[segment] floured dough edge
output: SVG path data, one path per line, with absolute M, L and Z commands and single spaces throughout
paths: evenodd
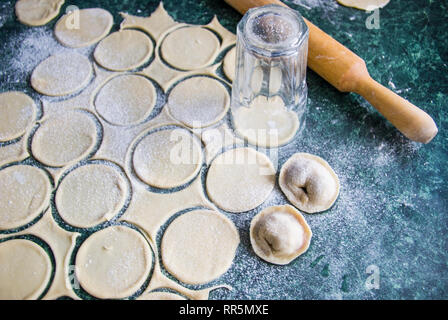
M 385 7 L 390 1 L 391 0 L 337 0 L 338 2 L 339 3 L 345 6 L 367 11 L 370 11 Z

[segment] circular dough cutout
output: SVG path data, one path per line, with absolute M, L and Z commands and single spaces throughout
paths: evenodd
M 95 107 L 100 116 L 112 124 L 123 126 L 137 124 L 145 120 L 149 115 L 153 109 L 156 103 L 157 95 L 155 87 L 149 80 L 142 76 L 134 75 L 120 75 L 113 78 L 104 85 L 99 91 L 95 99 Z
M 46 165 L 54 167 L 61 167 L 68 164 L 82 160 L 91 154 L 94 150 L 97 144 L 97 126 L 90 113 L 82 111 L 70 111 L 63 114 L 54 115 L 44 120 L 36 131 L 32 139 L 31 148 L 33 156 L 39 161 Z
M 287 264 L 308 250 L 312 235 L 311 229 L 300 212 L 290 205 L 282 205 L 268 207 L 263 210 L 253 218 L 250 228 L 250 239 L 254 251 L 258 256 L 264 260 L 274 264 L 283 265 Z
M 236 49 L 234 46 L 226 55 L 223 61 L 223 70 L 226 76 L 229 80 L 234 81 L 235 75 L 235 71 L 236 65 L 235 67 L 236 61 Z
M 79 167 L 68 173 L 62 181 L 57 190 L 55 200 L 56 206 L 61 217 L 69 224 L 76 227 L 85 228 L 92 227 L 100 223 L 110 220 L 119 213 L 125 204 L 129 191 L 129 187 L 123 175 L 115 168 L 109 165 L 97 163 L 93 163 Z
M 204 284 L 216 279 L 226 272 L 230 267 L 235 256 L 235 253 L 239 243 L 239 234 L 232 221 L 227 218 L 223 215 L 217 212 L 209 210 L 195 210 L 184 214 L 175 219 L 168 227 L 165 232 L 161 241 L 161 254 L 163 263 L 168 272 L 181 281 L 188 284 Z
M 156 292 L 152 292 L 145 294 L 144 294 L 137 299 L 138 300 L 187 300 L 187 299 L 180 295 L 169 292 L 162 292 L 158 291 Z
M 161 53 L 164 60 L 174 67 L 183 70 L 189 70 L 198 69 L 210 65 L 215 59 L 218 53 L 220 46 L 219 40 L 212 32 L 205 28 L 197 26 L 190 27 L 185 27 L 177 29 L 170 33 L 163 41 L 161 47 Z
M 68 47 L 77 48 L 89 46 L 103 39 L 109 32 L 113 24 L 113 16 L 106 10 L 99 8 L 91 8 L 87 9 L 75 10 L 64 15 L 57 23 L 55 27 L 55 36 L 60 43 Z
M 24 225 L 32 221 L 40 215 L 45 209 L 49 205 L 52 186 L 46 173 L 38 168 L 26 165 L 14 165 L 1 170 L 0 171 L 0 230 L 16 228 Z
M 217 80 L 207 77 L 200 76 L 186 79 L 175 86 L 169 94 L 167 105 L 170 113 L 174 118 L 191 128 L 200 128 L 209 126 L 221 120 L 226 114 L 229 108 L 230 101 L 230 97 L 226 87 Z
M 206 181 L 206 186 L 207 192 L 211 200 L 220 208 L 227 211 L 236 213 L 248 211 L 255 208 L 261 204 L 266 200 L 273 189 L 275 184 L 275 170 L 273 164 L 267 156 L 251 148 L 237 148 L 225 152 L 214 159 L 208 171 Z
M 27 95 L 21 92 L 11 91 L 9 92 L 0 93 L 0 142 L 10 141 L 23 135 L 30 126 L 36 117 L 36 106 L 33 100 Z
M 16 14 L 19 21 L 24 24 L 31 26 L 40 26 L 44 25 L 50 21 L 54 18 L 59 14 L 60 9 L 64 2 L 64 0 L 20 0 L 16 2 L 15 10 Z
M 52 266 L 49 257 L 43 248 L 31 241 L 23 239 L 13 239 L 0 243 L 0 300 L 28 300 L 37 299 L 44 291 L 50 279 Z
M 367 11 L 371 11 L 380 8 L 382 8 L 387 5 L 390 1 L 391 0 L 336 0 L 341 4 L 345 6 L 350 7 L 351 7 Z
M 200 169 L 202 164 L 202 152 L 200 144 L 194 136 L 184 129 L 176 128 L 178 129 L 169 129 L 153 132 L 147 135 L 137 143 L 133 156 L 133 166 L 138 177 L 148 185 L 159 188 L 172 188 L 180 186 L 190 181 L 196 176 Z
M 99 43 L 94 52 L 95 61 L 103 67 L 113 71 L 124 71 L 134 69 L 145 63 L 150 57 L 153 51 L 153 44 L 149 37 L 142 32 L 134 30 L 122 30 L 111 34 Z
M 296 153 L 287 160 L 281 169 L 279 177 L 279 184 L 281 189 L 291 203 L 299 209 L 308 213 L 313 213 L 325 211 L 331 207 L 338 197 L 340 186 L 338 177 L 328 163 L 323 159 L 317 156 L 305 153 Z
M 64 53 L 51 56 L 39 64 L 34 70 L 31 76 L 31 86 L 40 93 L 50 96 L 62 96 L 77 92 L 86 86 L 90 81 L 92 74 L 92 66 L 88 58 L 73 52 L 68 53 Z
M 149 245 L 143 236 L 138 232 L 130 228 L 122 226 L 112 226 L 94 233 L 82 243 L 76 256 L 76 275 L 83 289 L 95 297 L 105 299 L 118 299 L 128 297 L 137 291 L 144 283 L 148 276 L 152 266 L 152 254 Z

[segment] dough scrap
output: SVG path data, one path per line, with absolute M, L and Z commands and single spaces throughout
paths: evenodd
M 264 209 L 252 219 L 250 229 L 250 238 L 253 250 L 258 256 L 264 260 L 274 264 L 283 265 L 287 264 L 308 250 L 312 234 L 311 230 L 301 213 L 296 209 L 289 205 L 281 205 L 268 207 Z
M 152 264 L 152 253 L 149 245 L 143 236 L 138 232 L 128 227 L 122 226 L 113 226 L 101 230 L 93 234 L 82 243 L 76 256 L 76 275 L 83 289 L 95 297 L 105 299 L 116 299 L 128 297 L 134 293 L 142 286 L 149 275 Z
M 227 211 L 235 213 L 248 211 L 255 208 L 261 204 L 266 200 L 273 189 L 275 184 L 275 170 L 273 164 L 267 156 L 251 148 L 238 148 L 224 152 L 213 160 L 207 174 L 206 183 L 207 192 L 211 200 L 220 208 Z
M 159 188 L 172 188 L 180 186 L 190 181 L 196 176 L 200 169 L 202 164 L 202 151 L 199 142 L 187 130 L 178 128 L 176 129 L 167 129 L 154 132 L 147 135 L 137 143 L 133 157 L 133 166 L 138 177 L 143 181 L 151 186 Z
M 189 26 L 177 29 L 167 35 L 161 45 L 161 54 L 164 60 L 176 68 L 183 70 L 191 70 L 205 67 L 213 63 L 216 58 L 220 48 L 220 44 L 218 39 L 212 32 L 205 28 L 198 26 Z
M 31 241 L 23 239 L 13 239 L 0 243 L 0 300 L 25 300 L 37 299 L 44 291 L 50 279 L 51 273 L 51 262 L 49 257 L 43 248 Z
M 226 87 L 217 80 L 209 77 L 197 76 L 185 80 L 176 85 L 169 94 L 167 105 L 170 115 L 190 128 L 200 128 L 209 126 L 221 120 L 226 114 L 229 108 L 230 102 L 230 97 Z
M 320 157 L 305 153 L 296 153 L 288 159 L 281 169 L 279 177 L 279 184 L 281 189 L 291 203 L 299 209 L 308 213 L 314 213 L 324 211 L 330 208 L 334 203 L 338 197 L 340 186 L 338 177 L 328 163 Z
M 285 144 L 291 141 L 294 137 L 298 130 L 300 125 L 297 113 L 286 108 L 282 100 L 278 95 L 271 98 L 267 98 L 263 96 L 259 96 L 254 99 L 249 107 L 240 107 L 232 110 L 234 125 L 237 133 L 248 140 L 251 144 L 263 147 L 277 147 Z
M 186 298 L 185 298 L 180 295 L 173 293 L 169 292 L 155 291 L 157 292 L 152 292 L 145 294 L 141 295 L 137 300 L 186 300 Z
M 48 176 L 41 170 L 35 167 L 24 165 L 14 165 L 1 170 L 0 171 L 0 230 L 16 228 L 26 224 L 32 221 L 44 211 L 46 207 L 50 204 L 51 186 Z
M 89 46 L 103 39 L 109 32 L 113 24 L 113 16 L 106 10 L 99 8 L 90 8 L 88 9 L 84 9 L 72 11 L 64 15 L 57 23 L 55 27 L 55 37 L 60 43 L 68 47 L 77 48 Z
M 236 54 L 236 47 L 234 47 L 230 50 L 229 50 L 225 57 L 223 61 L 223 70 L 226 76 L 229 80 L 234 81 L 235 75 Z
M 21 92 L 13 91 L 0 93 L 0 142 L 10 141 L 23 135 L 36 118 L 36 112 L 37 108 L 33 100 L 27 95 Z
M 40 93 L 50 96 L 62 96 L 77 92 L 87 86 L 93 74 L 93 68 L 88 58 L 77 53 L 69 52 L 51 56 L 39 64 L 34 70 L 31 76 L 31 86 Z
M 122 30 L 111 34 L 99 43 L 94 52 L 95 61 L 103 67 L 110 70 L 117 71 L 124 71 L 134 69 L 142 65 L 149 59 L 153 52 L 153 44 L 149 37 L 142 32 L 134 30 Z
M 223 215 L 217 212 L 209 210 L 195 210 L 184 214 L 177 218 L 169 225 L 164 234 L 161 241 L 161 253 L 163 264 L 167 270 L 174 276 L 181 281 L 188 284 L 204 284 L 216 279 L 226 272 L 230 267 L 235 256 L 236 250 L 240 241 L 238 232 L 232 221 L 227 218 Z
M 129 194 L 129 188 L 125 179 L 119 171 L 110 165 L 97 163 L 92 163 L 87 165 L 79 167 L 68 173 L 61 182 L 57 190 L 55 200 L 56 206 L 61 217 L 68 223 L 73 226 L 83 228 L 88 228 L 111 219 L 121 210 L 124 205 Z
M 31 26 L 41 26 L 46 24 L 58 15 L 61 7 L 66 0 L 20 0 L 16 2 L 15 10 L 16 14 L 19 21 L 24 24 Z
M 391 0 L 337 0 L 339 3 L 345 6 L 352 7 L 363 10 L 370 11 L 380 8 L 382 8 L 387 5 L 390 1 Z
M 155 88 L 151 81 L 142 76 L 130 74 L 116 76 L 109 81 L 99 90 L 94 102 L 97 113 L 111 124 L 124 126 L 137 124 L 145 120 L 152 111 L 156 103 L 157 95 Z
M 46 165 L 54 167 L 60 167 L 83 159 L 93 152 L 96 146 L 98 137 L 96 124 L 91 113 L 78 110 L 74 110 L 61 114 L 56 114 L 44 119 L 32 138 L 31 149 L 33 156 L 39 161 Z

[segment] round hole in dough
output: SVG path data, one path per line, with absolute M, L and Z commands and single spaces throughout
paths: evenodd
M 148 185 L 159 188 L 172 188 L 180 186 L 192 180 L 200 170 L 202 162 L 202 153 L 201 146 L 195 137 L 185 129 L 178 128 L 176 129 L 168 129 L 152 132 L 142 138 L 137 144 L 133 156 L 133 166 L 138 177 Z
M 135 30 L 122 30 L 111 34 L 99 43 L 94 52 L 95 61 L 103 67 L 113 71 L 124 71 L 134 69 L 145 63 L 150 57 L 153 51 L 153 44 L 149 37 L 142 32 Z
M 27 95 L 21 92 L 11 91 L 9 92 L 0 93 L 0 142 L 3 142 L 15 139 L 23 135 L 28 127 L 29 128 L 36 116 L 36 106 L 33 100 Z
M 51 273 L 51 262 L 49 257 L 43 248 L 31 241 L 23 239 L 13 239 L 0 243 L 0 300 L 28 300 L 37 299 L 44 291 L 50 279 Z
M 75 10 L 64 15 L 57 23 L 55 27 L 55 36 L 60 43 L 68 47 L 77 48 L 89 46 L 103 39 L 109 32 L 113 24 L 113 16 L 106 10 L 99 8 L 91 8 L 87 9 Z
M 208 195 L 215 204 L 222 209 L 234 213 L 247 211 L 255 208 L 264 202 L 268 197 L 274 187 L 275 181 L 275 170 L 271 161 L 267 156 L 251 148 L 237 148 L 225 152 L 215 158 L 212 163 L 208 171 L 206 181 L 206 187 Z
M 48 177 L 45 172 L 38 168 L 26 165 L 14 165 L 0 170 L 0 230 L 10 229 L 19 227 L 28 223 L 35 219 L 49 205 L 51 192 L 52 187 Z
M 288 159 L 281 169 L 279 177 L 279 184 L 281 189 L 291 203 L 299 209 L 308 213 L 314 213 L 324 211 L 330 208 L 334 203 L 338 196 L 340 187 L 338 178 L 336 174 L 327 162 L 321 158 L 317 156 L 305 153 L 296 153 Z
M 169 292 L 165 292 L 157 291 L 156 292 L 152 292 L 145 294 L 141 295 L 137 300 L 185 300 L 187 299 L 182 296 L 174 293 Z
M 388 4 L 390 0 L 337 0 L 339 3 L 345 6 L 352 7 L 363 10 L 370 11 L 380 8 L 382 8 Z
M 131 74 L 117 76 L 108 81 L 99 91 L 95 99 L 95 107 L 100 116 L 111 124 L 124 126 L 137 124 L 145 120 L 149 115 L 155 106 L 157 97 L 156 89 L 150 80 L 142 76 Z
M 264 260 L 274 264 L 284 265 L 289 263 L 307 250 L 309 246 L 312 234 L 311 230 L 301 213 L 296 209 L 289 205 L 267 207 L 253 218 L 250 228 L 250 239 L 254 251 L 258 256 Z
M 68 223 L 73 226 L 83 228 L 88 228 L 109 220 L 116 216 L 123 207 L 129 194 L 129 186 L 126 180 L 121 173 L 117 169 L 110 165 L 98 163 L 92 163 L 79 167 L 70 172 L 64 177 L 57 190 L 55 200 L 56 206 L 61 217 Z
M 225 86 L 217 80 L 209 77 L 198 76 L 186 79 L 175 86 L 169 94 L 167 105 L 170 113 L 173 117 L 187 126 L 193 128 L 207 127 L 221 120 L 226 114 L 229 108 L 230 96 Z
M 62 96 L 77 92 L 86 86 L 90 81 L 92 74 L 92 66 L 88 58 L 79 54 L 72 52 L 68 53 L 63 53 L 54 55 L 41 62 L 34 70 L 31 76 L 31 86 L 40 93 L 50 96 Z
M 15 10 L 16 14 L 19 21 L 24 24 L 31 26 L 40 26 L 44 25 L 50 21 L 54 18 L 59 14 L 60 9 L 64 2 L 64 0 L 20 0 L 16 2 Z
M 209 210 L 195 210 L 184 214 L 175 219 L 167 228 L 161 240 L 161 254 L 163 263 L 168 272 L 181 281 L 188 284 L 204 284 L 216 279 L 226 272 L 230 267 L 235 256 L 235 253 L 239 243 L 239 234 L 232 221 L 231 221 L 223 215 L 217 212 Z
M 174 67 L 183 70 L 191 70 L 201 68 L 209 65 L 214 62 L 220 47 L 219 39 L 209 30 L 205 28 L 197 26 L 178 28 L 170 33 L 163 41 L 161 47 L 161 53 L 164 60 Z
M 76 111 L 72 110 L 62 114 L 55 114 L 43 120 L 32 138 L 31 149 L 33 156 L 39 161 L 46 165 L 54 167 L 60 167 L 84 159 L 94 152 L 96 147 L 98 138 L 97 125 L 92 114 L 80 110 Z
M 236 53 L 236 48 L 234 47 L 230 50 L 229 50 L 225 57 L 223 61 L 223 70 L 225 74 L 229 80 L 233 81 L 235 76 Z
M 94 233 L 82 243 L 76 255 L 76 275 L 83 289 L 95 297 L 105 299 L 116 299 L 128 297 L 134 293 L 142 286 L 149 275 L 152 265 L 152 253 L 149 245 L 143 236 L 137 231 L 128 227 L 122 226 L 112 226 Z

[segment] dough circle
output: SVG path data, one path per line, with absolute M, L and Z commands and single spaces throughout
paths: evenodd
M 57 23 L 55 27 L 55 36 L 60 43 L 68 47 L 77 48 L 89 46 L 103 39 L 109 32 L 113 24 L 113 16 L 106 10 L 99 8 L 90 8 L 88 9 L 84 9 L 72 11 L 64 15 Z
M 255 216 L 251 222 L 250 231 L 250 239 L 254 251 L 260 258 L 273 264 L 284 265 L 289 263 L 307 250 L 311 241 L 312 233 L 309 226 L 300 212 L 290 205 L 283 205 L 267 207 Z
M 0 300 L 28 300 L 37 299 L 44 291 L 50 279 L 52 266 L 49 257 L 43 248 L 31 241 L 23 239 L 13 239 L 0 243 Z
M 149 275 L 152 265 L 152 254 L 149 245 L 143 236 L 138 232 L 128 227 L 122 226 L 112 226 L 94 233 L 82 243 L 76 256 L 76 275 L 83 289 L 95 297 L 105 299 L 118 299 L 127 297 L 133 294 L 142 286 Z
M 236 250 L 240 241 L 238 232 L 232 221 L 227 218 L 223 215 L 217 212 L 209 210 L 195 210 L 184 214 L 177 218 L 169 225 L 164 234 L 161 241 L 161 254 L 163 263 L 168 272 L 184 283 L 191 284 L 204 284 L 216 279 L 226 272 L 230 267 L 235 256 Z
M 16 14 L 19 21 L 24 24 L 31 26 L 40 26 L 44 25 L 50 21 L 54 18 L 59 14 L 60 9 L 64 2 L 64 0 L 20 0 L 16 2 L 15 10 Z
M 137 300 L 185 300 L 187 299 L 177 294 L 176 294 L 169 292 L 162 292 L 156 291 L 158 292 L 152 292 L 145 294 L 141 295 Z
M 192 26 L 188 27 L 183 27 L 175 30 L 166 36 L 161 45 L 161 54 L 165 61 L 176 68 L 183 70 L 189 70 L 198 69 L 209 65 L 214 62 L 219 50 L 220 44 L 218 38 L 208 29 L 198 26 Z
M 46 173 L 38 168 L 27 165 L 14 165 L 1 170 L 0 171 L 0 230 L 10 229 L 19 227 L 28 223 L 35 219 L 49 205 L 52 186 Z
M 324 211 L 330 208 L 334 203 L 338 197 L 340 186 L 338 177 L 328 163 L 323 159 L 317 156 L 306 153 L 296 153 L 287 160 L 281 169 L 279 177 L 279 184 L 281 189 L 291 203 L 299 209 L 308 213 L 314 213 Z
M 390 0 L 337 0 L 339 3 L 345 6 L 352 7 L 363 10 L 370 11 L 380 8 L 382 8 L 388 4 Z
M 195 137 L 185 129 L 176 128 L 178 129 L 168 129 L 154 132 L 147 135 L 137 143 L 133 156 L 133 166 L 138 177 L 143 181 L 151 186 L 159 188 L 172 188 L 180 186 L 190 181 L 196 176 L 200 169 L 202 164 L 202 153 L 201 146 Z
M 0 93 L 0 142 L 10 141 L 23 135 L 30 126 L 36 117 L 36 112 L 37 108 L 33 100 L 27 95 L 21 92 L 12 91 L 8 92 Z
M 61 96 L 70 94 L 78 91 L 85 87 L 89 82 L 92 76 L 93 72 L 92 66 L 88 58 L 77 53 L 71 52 L 69 53 L 64 53 L 51 56 L 39 64 L 34 70 L 31 76 L 31 86 L 40 93 L 50 96 Z
M 145 120 L 149 115 L 155 106 L 157 97 L 156 89 L 150 80 L 142 76 L 131 74 L 117 76 L 108 81 L 99 91 L 94 102 L 96 110 L 100 116 L 112 124 L 123 126 L 137 124 Z
M 76 111 L 72 110 L 62 114 L 53 115 L 45 119 L 37 130 L 32 138 L 31 149 L 33 156 L 39 161 L 46 165 L 54 167 L 61 167 L 70 163 L 79 161 L 90 155 L 95 149 L 97 142 L 97 125 L 93 119 L 91 114 L 83 111 Z
M 167 105 L 170 113 L 174 118 L 191 128 L 200 128 L 209 126 L 221 120 L 226 114 L 229 108 L 230 101 L 230 97 L 226 87 L 217 80 L 208 77 L 200 76 L 196 76 L 185 80 L 176 85 L 169 94 Z
M 273 164 L 267 156 L 251 148 L 237 148 L 225 152 L 214 159 L 208 171 L 206 181 L 206 186 L 207 192 L 210 198 L 217 206 L 226 211 L 235 213 L 248 211 L 255 208 L 261 204 L 266 200 L 273 189 L 275 184 L 275 170 Z
M 134 69 L 145 63 L 150 57 L 153 51 L 153 44 L 149 37 L 142 32 L 134 30 L 122 30 L 113 33 L 99 43 L 94 52 L 95 61 L 103 67 L 113 71 L 124 71 Z
M 55 200 L 56 206 L 61 217 L 68 223 L 73 226 L 83 228 L 88 228 L 109 220 L 119 213 L 125 204 L 129 191 L 129 187 L 125 179 L 119 171 L 110 165 L 96 163 L 92 163 L 77 168 L 70 172 L 64 177 L 57 190 Z
M 225 57 L 223 61 L 223 70 L 226 76 L 229 80 L 234 81 L 235 76 L 236 52 L 236 48 L 234 47 L 230 50 L 229 50 Z

